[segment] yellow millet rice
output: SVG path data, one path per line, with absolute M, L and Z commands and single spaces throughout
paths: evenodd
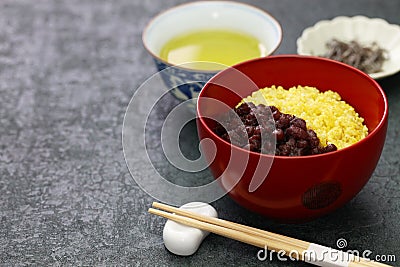
M 364 119 L 358 115 L 352 106 L 343 101 L 338 93 L 331 91 L 320 92 L 316 87 L 302 86 L 293 87 L 286 90 L 280 86 L 272 86 L 257 91 L 242 100 L 240 104 L 243 102 L 252 102 L 256 105 L 261 104 L 272 106 L 276 106 L 282 113 L 286 113 L 294 115 L 305 120 L 307 124 L 307 128 L 315 131 L 320 140 L 321 145 L 325 146 L 329 143 L 334 144 L 339 149 L 349 146 L 365 137 L 368 133 L 368 129 L 363 123 Z

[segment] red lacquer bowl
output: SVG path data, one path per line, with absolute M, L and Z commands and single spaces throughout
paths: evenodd
M 249 209 L 273 219 L 288 222 L 297 222 L 310 220 L 331 212 L 348 202 L 360 191 L 370 178 L 380 157 L 385 142 L 388 119 L 388 106 L 386 96 L 378 84 L 366 74 L 350 66 L 324 58 L 290 55 L 279 55 L 247 61 L 220 72 L 207 83 L 200 93 L 197 104 L 197 126 L 200 139 L 208 139 L 214 141 L 215 147 L 203 144 L 202 149 L 214 177 L 219 179 L 220 184 L 236 202 Z M 325 154 L 297 157 L 274 156 L 256 153 L 234 146 L 223 140 L 212 131 L 216 121 L 208 119 L 220 116 L 236 105 L 240 100 L 259 88 L 266 87 L 279 84 L 285 88 L 299 85 L 316 87 L 321 91 L 330 90 L 338 92 L 345 101 L 355 108 L 356 112 L 365 119 L 365 123 L 369 130 L 367 137 L 349 147 Z M 258 174 L 265 178 L 255 191 L 249 190 L 251 180 L 256 170 Z M 216 101 L 227 105 L 216 105 Z

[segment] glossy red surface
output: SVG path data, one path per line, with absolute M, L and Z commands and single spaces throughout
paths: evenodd
M 210 168 L 215 178 L 221 177 L 220 183 L 222 187 L 229 188 L 229 184 L 235 183 L 240 177 L 239 181 L 228 194 L 242 206 L 271 218 L 287 222 L 307 221 L 333 211 L 352 199 L 363 187 L 371 176 L 379 160 L 386 136 L 388 113 L 387 99 L 379 85 L 367 75 L 349 66 L 327 59 L 293 55 L 278 55 L 244 62 L 221 72 L 211 79 L 202 90 L 198 99 L 197 108 L 198 119 L 197 124 L 200 139 L 209 138 L 216 144 L 217 154 L 214 160 L 210 159 L 212 152 L 206 146 L 202 149 L 207 160 L 211 161 Z M 244 97 L 255 90 L 272 85 L 280 85 L 286 88 L 299 85 L 315 86 L 321 91 L 330 90 L 335 91 L 363 117 L 369 130 L 367 137 L 347 148 L 326 154 L 301 157 L 289 157 L 262 155 L 233 146 L 224 141 L 212 132 L 214 122 L 205 118 L 223 114 L 228 108 L 206 100 L 210 98 L 223 102 L 232 108 Z M 255 192 L 249 192 L 249 184 L 260 160 L 260 170 L 265 172 L 265 180 Z M 249 77 L 255 84 L 251 83 L 238 74 L 237 70 Z

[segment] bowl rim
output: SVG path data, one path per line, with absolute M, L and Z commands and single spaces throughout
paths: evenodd
M 224 144 L 233 147 L 230 149 L 235 149 L 240 151 L 249 153 L 254 156 L 289 160 L 301 160 L 322 157 L 328 157 L 332 155 L 344 153 L 349 150 L 352 150 L 361 145 L 369 140 L 385 125 L 388 120 L 388 101 L 385 92 L 377 82 L 367 74 L 358 69 L 346 64 L 330 59 L 321 57 L 291 54 L 283 54 L 279 55 L 274 55 L 262 58 L 252 59 L 235 65 L 218 73 L 205 84 L 200 93 L 197 99 L 196 112 L 196 116 L 199 122 L 213 138 L 219 140 Z M 368 135 L 350 146 L 330 152 L 321 154 L 301 156 L 283 156 L 264 154 L 247 150 L 232 144 L 224 140 L 212 131 L 205 122 L 200 110 L 201 103 L 200 102 L 205 92 L 204 88 L 208 87 L 211 84 L 228 70 L 232 68 L 237 69 L 243 65 L 250 64 L 255 61 L 268 60 L 292 59 L 294 58 L 298 59 L 311 60 L 324 61 L 330 64 L 336 64 L 355 72 L 359 75 L 362 76 L 371 82 L 381 96 L 384 103 L 384 110 L 379 122 L 373 131 L 368 133 Z
M 400 38 L 400 25 L 388 22 L 388 21 L 380 17 L 370 17 L 363 15 L 358 15 L 350 16 L 340 15 L 329 19 L 323 19 L 304 29 L 296 41 L 296 50 L 297 54 L 302 55 L 310 55 L 310 53 L 306 51 L 309 46 L 305 46 L 303 42 L 305 38 L 307 38 L 313 32 L 319 31 L 323 28 L 328 27 L 335 24 L 339 21 L 345 23 L 350 24 L 356 21 L 360 21 L 361 20 L 368 23 L 379 23 L 387 27 L 397 28 Z M 374 79 L 379 79 L 387 77 L 395 74 L 400 71 L 400 63 L 395 67 L 390 69 L 368 74 L 368 75 Z M 389 61 L 393 62 L 395 61 L 391 61 L 389 58 Z
M 282 27 L 279 21 L 267 11 L 255 6 L 245 3 L 228 0 L 220 0 L 216 1 L 210 0 L 202 0 L 198 1 L 185 3 L 179 5 L 173 6 L 162 11 L 150 19 L 150 20 L 143 29 L 141 39 L 142 37 L 142 43 L 144 47 L 151 56 L 166 65 L 178 68 L 185 70 L 193 71 L 203 73 L 216 73 L 232 66 L 229 66 L 219 70 L 204 70 L 187 67 L 183 66 L 188 63 L 179 64 L 175 64 L 163 59 L 151 50 L 147 44 L 146 37 L 148 33 L 148 29 L 161 17 L 167 14 L 189 6 L 209 5 L 210 4 L 215 5 L 222 4 L 234 6 L 240 6 L 248 10 L 254 10 L 264 15 L 264 17 L 268 17 L 273 23 L 278 33 L 278 40 L 267 56 L 274 54 L 280 46 L 282 42 L 283 38 L 283 32 Z M 219 63 L 217 64 L 224 65 Z M 204 62 L 208 61 L 201 61 Z

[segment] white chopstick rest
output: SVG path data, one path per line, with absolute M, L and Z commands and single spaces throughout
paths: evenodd
M 179 255 L 184 256 L 188 256 L 194 254 L 197 250 L 204 239 L 210 232 L 205 231 L 178 223 L 168 219 L 164 227 L 163 234 L 163 238 L 165 246 L 170 252 Z M 182 209 L 188 210 L 192 212 L 211 217 L 217 218 L 217 211 L 210 205 L 206 203 L 200 202 L 191 202 L 179 207 Z
M 305 254 L 304 261 L 311 264 L 324 267 L 348 267 L 350 262 L 354 259 L 354 255 L 328 247 L 312 243 L 311 242 Z

